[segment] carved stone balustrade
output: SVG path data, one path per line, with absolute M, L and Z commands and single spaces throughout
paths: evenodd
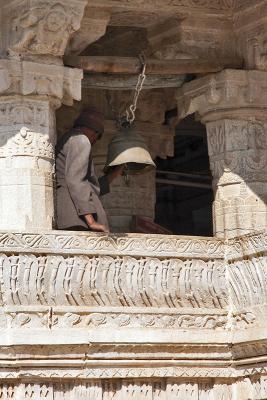
M 150 235 L 108 235 L 52 231 L 44 233 L 0 233 L 0 392 L 3 399 L 55 399 L 180 400 L 203 399 L 230 400 L 265 399 L 267 374 L 265 363 L 266 342 L 267 234 L 261 233 L 225 241 L 219 239 Z

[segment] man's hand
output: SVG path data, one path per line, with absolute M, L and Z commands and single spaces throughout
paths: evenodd
M 92 231 L 99 232 L 109 233 L 109 231 L 107 227 L 103 225 L 96 222 L 92 214 L 87 214 L 89 215 L 85 215 L 84 217 L 88 226 Z
M 123 165 L 119 165 L 114 167 L 113 166 L 111 172 L 108 173 L 107 176 L 109 184 L 110 184 L 118 177 L 123 175 L 125 168 L 126 167 L 124 163 Z

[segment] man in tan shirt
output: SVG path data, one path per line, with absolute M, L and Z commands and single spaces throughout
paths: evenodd
M 58 229 L 69 230 L 88 230 L 102 232 L 109 232 L 109 227 L 107 217 L 100 198 L 103 195 L 109 192 L 109 186 L 112 181 L 123 173 L 123 166 L 116 167 L 109 175 L 105 175 L 99 179 L 96 176 L 91 152 L 93 146 L 101 137 L 104 132 L 104 118 L 101 112 L 92 108 L 83 111 L 74 124 L 74 127 L 64 135 L 59 141 L 56 147 L 56 164 L 57 186 L 57 223 Z

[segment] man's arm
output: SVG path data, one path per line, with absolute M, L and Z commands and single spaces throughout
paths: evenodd
M 92 214 L 88 214 L 83 216 L 87 224 L 90 228 L 92 231 L 101 232 L 109 233 L 109 231 L 107 227 L 101 224 L 97 223 L 94 218 Z
M 102 196 L 110 192 L 110 184 L 118 177 L 122 175 L 125 168 L 125 165 L 119 165 L 115 167 L 107 174 L 99 178 L 100 192 L 100 196 Z

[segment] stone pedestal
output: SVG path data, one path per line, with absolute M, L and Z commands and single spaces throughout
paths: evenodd
M 178 93 L 178 105 L 180 117 L 197 112 L 207 128 L 208 145 L 211 169 L 213 176 L 213 185 L 215 198 L 213 211 L 214 231 L 217 236 L 228 238 L 265 229 L 267 225 L 267 143 L 266 137 L 267 119 L 267 92 L 265 83 L 267 76 L 265 72 L 227 70 L 221 73 L 200 79 L 185 85 Z

